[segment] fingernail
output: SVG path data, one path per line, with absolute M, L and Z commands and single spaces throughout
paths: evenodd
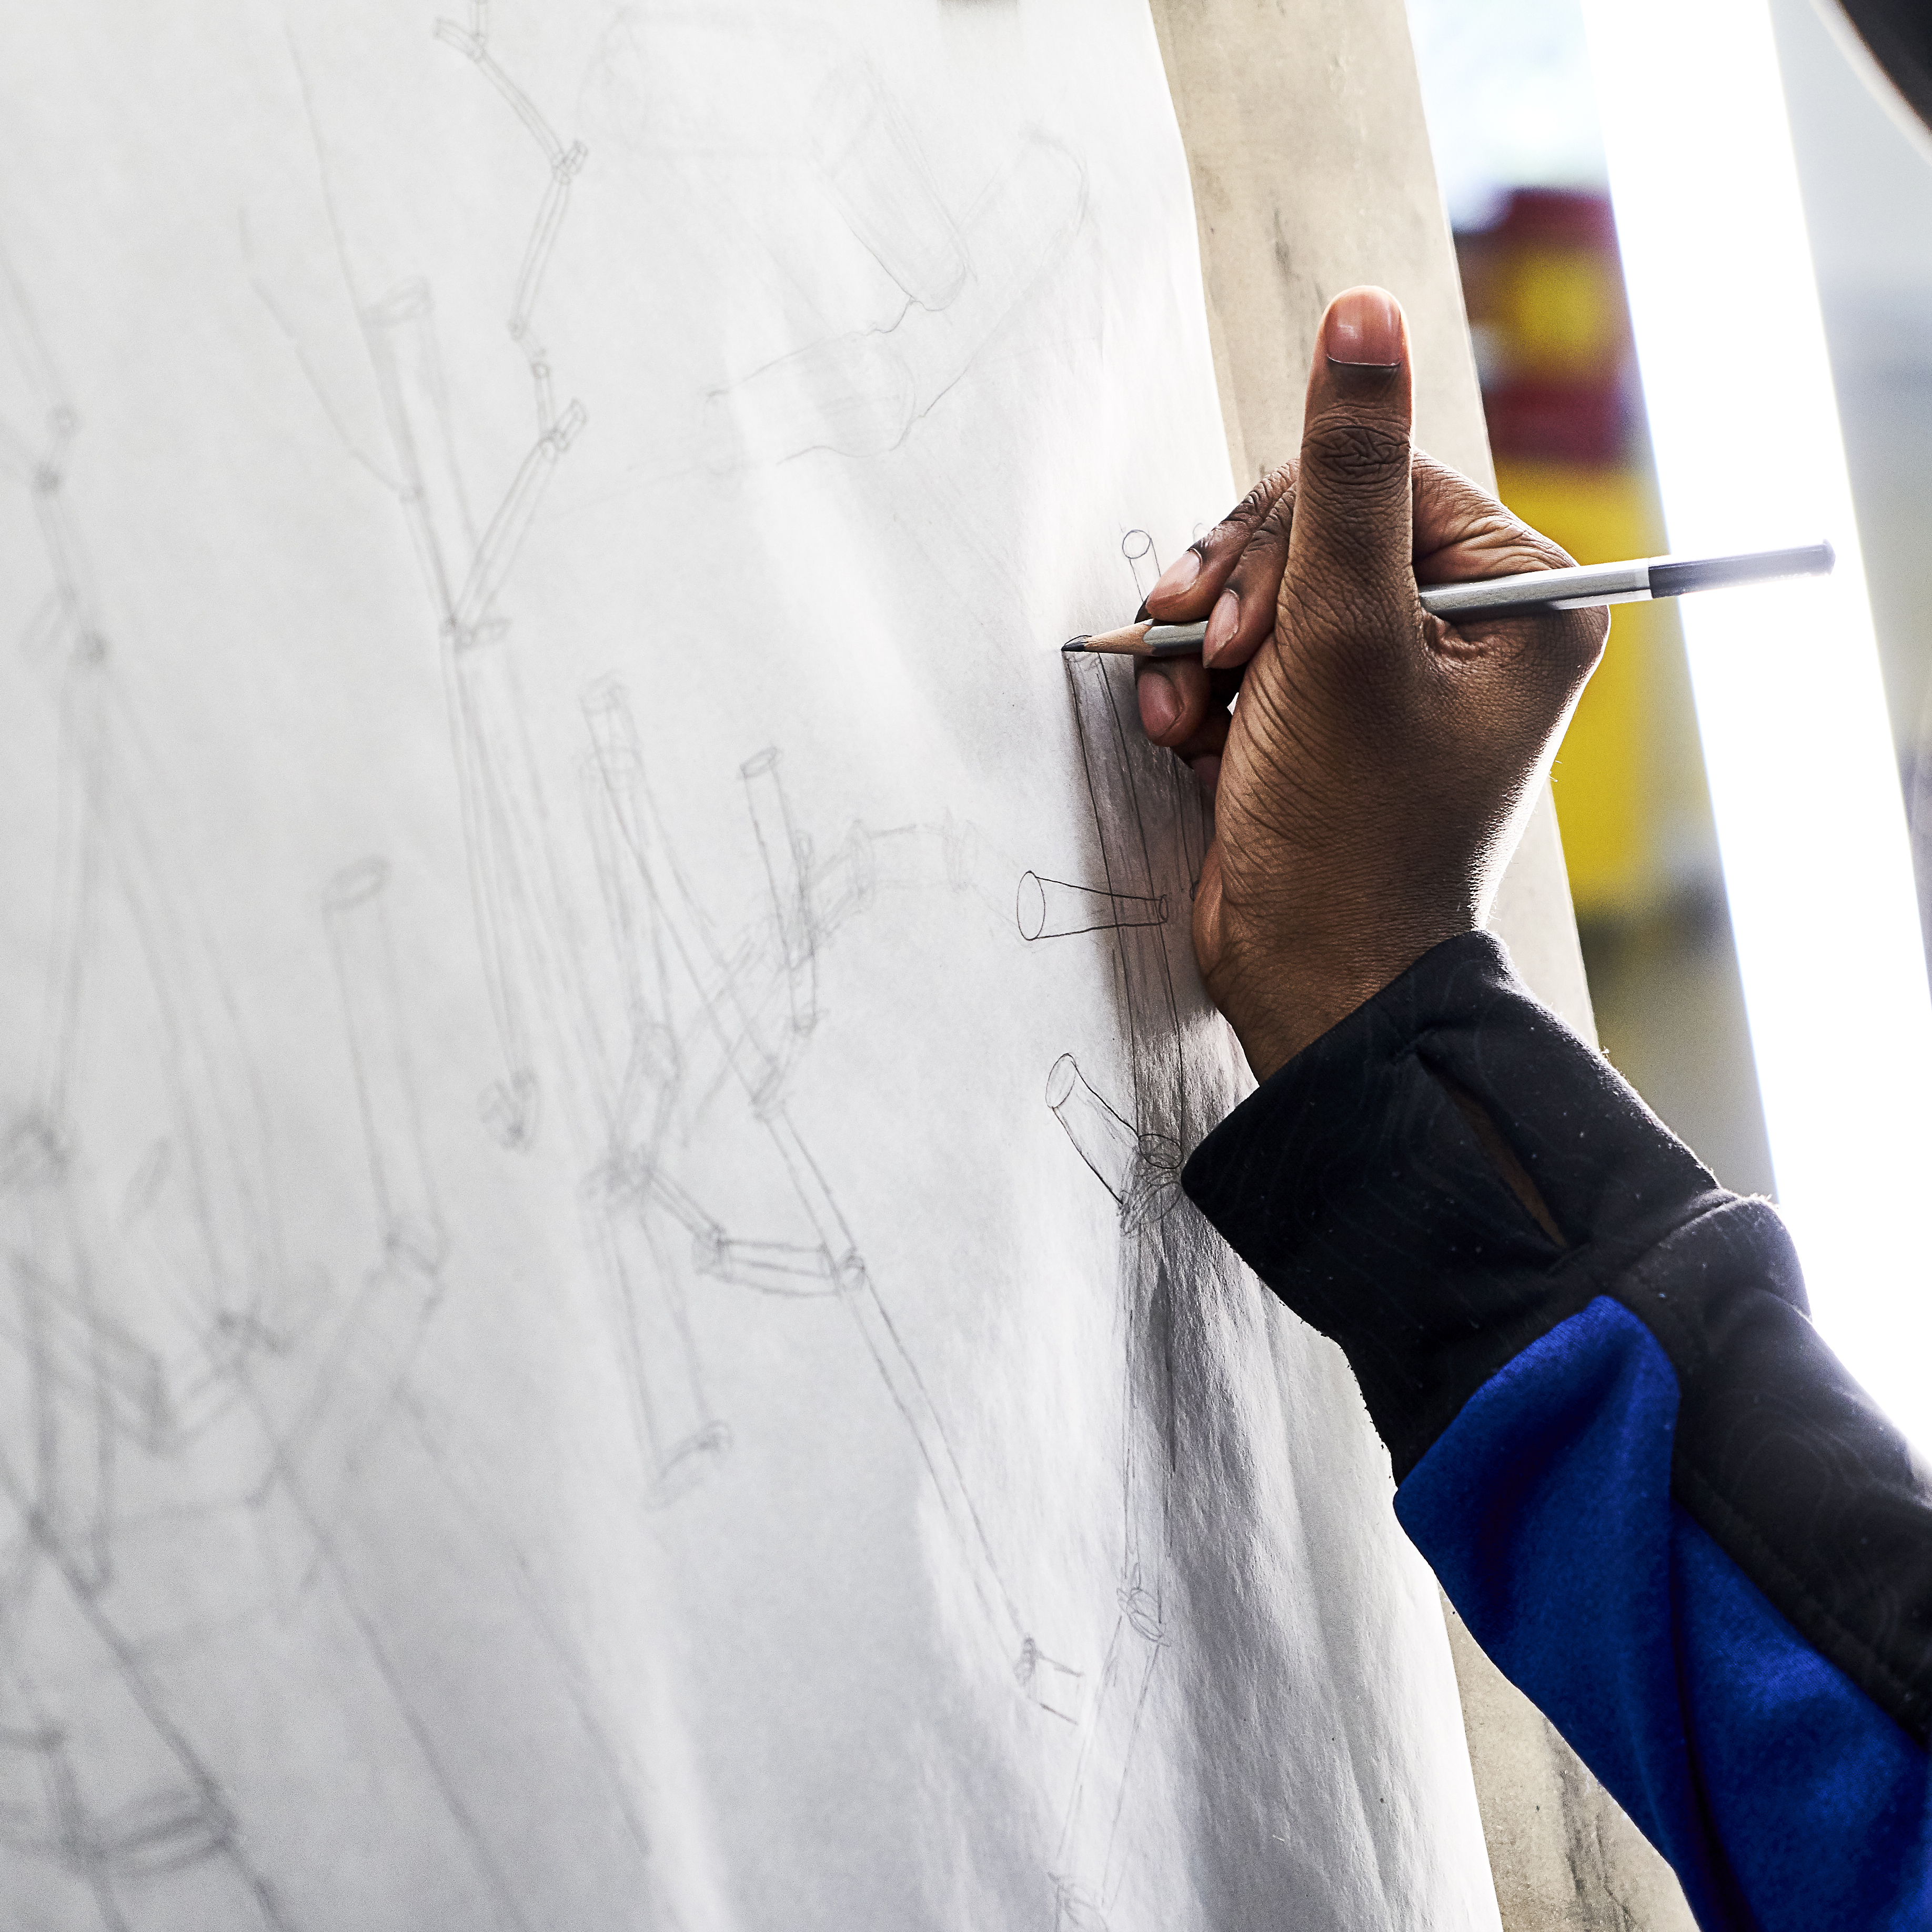
M 1216 795 L 1222 760 L 1219 755 L 1208 755 L 1194 760 L 1190 768 L 1193 776 L 1204 797 L 1211 802 Z
M 1180 706 L 1178 694 L 1166 675 L 1157 671 L 1148 671 L 1141 680 L 1138 695 L 1140 712 L 1144 728 L 1150 736 L 1159 738 L 1171 730 L 1180 716 Z
M 1330 306 L 1324 324 L 1324 350 L 1329 361 L 1340 364 L 1388 368 L 1398 365 L 1403 358 L 1401 309 L 1393 296 L 1378 287 L 1361 286 L 1344 292 Z
M 1184 554 L 1162 573 L 1149 595 L 1149 598 L 1176 596 L 1185 591 L 1197 578 L 1201 568 L 1201 558 L 1191 549 Z
M 1203 640 L 1202 654 L 1204 665 L 1213 666 L 1232 639 L 1238 622 L 1240 612 L 1239 598 L 1232 589 L 1223 590 L 1209 616 Z

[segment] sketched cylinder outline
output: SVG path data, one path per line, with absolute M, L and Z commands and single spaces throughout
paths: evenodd
M 1160 561 L 1150 532 L 1138 527 L 1125 532 L 1121 540 L 1120 550 L 1131 570 L 1137 590 L 1143 600 L 1148 596 L 1160 575 Z
M 1022 875 L 1016 893 L 1016 917 L 1021 937 L 1029 942 L 1097 931 L 1158 926 L 1166 924 L 1171 909 L 1167 896 L 1150 896 L 1122 894 L 1045 877 L 1030 870 Z

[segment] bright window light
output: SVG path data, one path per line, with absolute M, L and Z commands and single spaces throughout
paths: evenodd
M 1932 1255 L 1923 1207 L 1932 1194 L 1932 1019 L 1905 823 L 1771 21 L 1764 0 L 1585 0 L 1617 226 L 1670 547 L 1680 554 L 1747 549 L 1829 536 L 1840 560 L 1831 579 L 1685 599 L 1681 610 L 1779 1202 L 1797 1242 L 1820 1329 L 1855 1374 L 1919 1446 L 1932 1449 Z

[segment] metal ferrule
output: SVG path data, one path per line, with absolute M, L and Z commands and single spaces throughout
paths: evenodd
M 1155 658 L 1198 654 L 1202 647 L 1207 626 L 1204 621 L 1180 625 L 1151 625 L 1144 640 L 1146 656 Z

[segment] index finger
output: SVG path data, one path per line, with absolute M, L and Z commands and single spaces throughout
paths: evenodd
M 1280 502 L 1292 510 L 1298 462 L 1292 458 L 1264 475 L 1228 514 L 1164 572 L 1146 598 L 1148 613 L 1163 622 L 1188 622 L 1206 616 L 1251 540 Z

